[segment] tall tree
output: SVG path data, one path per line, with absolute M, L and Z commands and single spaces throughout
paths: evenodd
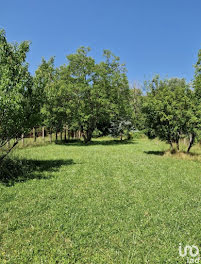
M 40 121 L 40 125 L 44 125 L 48 127 L 51 133 L 54 131 L 58 132 L 62 130 L 65 119 L 65 114 L 66 112 L 65 105 L 62 104 L 63 100 L 62 87 L 59 82 L 60 78 L 59 76 L 59 72 L 54 66 L 54 59 L 53 57 L 48 61 L 42 58 L 42 63 L 36 71 L 34 79 L 35 87 L 38 92 L 39 104 L 41 104 Z
M 6 143 L 12 139 L 15 140 L 8 150 L 1 156 L 1 160 L 5 157 L 8 152 L 17 144 L 23 133 L 25 133 L 32 127 L 36 120 L 36 113 L 35 109 L 37 109 L 36 98 L 33 88 L 33 80 L 28 70 L 28 65 L 26 62 L 26 55 L 29 50 L 29 42 L 25 41 L 19 44 L 15 43 L 15 44 L 8 43 L 6 39 L 5 31 L 1 30 L 0 33 L 0 150 L 4 147 Z
M 112 52 L 108 50 L 104 50 L 103 54 L 106 61 L 101 62 L 98 66 L 98 80 L 97 84 L 100 88 L 102 96 L 102 115 L 99 114 L 99 124 L 107 124 L 107 127 L 110 134 L 116 136 L 118 135 L 122 138 L 123 133 L 132 127 L 131 118 L 132 114 L 131 103 L 131 99 L 128 81 L 126 74 L 127 70 L 126 71 L 125 65 L 120 63 L 120 58 L 111 53 Z
M 69 105 L 73 115 L 74 115 L 74 122 L 76 120 L 83 134 L 84 140 L 86 143 L 91 140 L 92 134 L 96 126 L 96 116 L 94 110 L 95 100 L 93 93 L 93 81 L 92 77 L 94 73 L 95 62 L 93 58 L 87 55 L 91 48 L 80 47 L 75 54 L 71 54 L 67 56 L 68 62 L 67 70 L 69 79 L 68 80 L 68 85 L 69 91 L 71 95 L 69 99 Z
M 111 122 L 117 121 L 123 118 L 129 118 L 129 95 L 130 97 L 128 82 L 125 71 L 125 67 L 119 63 L 119 58 L 114 56 L 110 51 L 106 50 L 104 52 L 105 61 L 98 64 L 96 64 L 94 59 L 88 55 L 90 48 L 81 47 L 76 53 L 67 56 L 68 61 L 68 65 L 61 68 L 61 79 L 65 87 L 66 84 L 68 92 L 68 105 L 67 109 L 72 113 L 72 118 L 73 122 L 78 124 L 83 134 L 84 140 L 86 143 L 91 140 L 93 132 L 97 127 L 101 128 L 101 123 L 109 127 Z

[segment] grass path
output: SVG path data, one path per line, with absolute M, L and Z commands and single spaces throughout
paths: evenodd
M 16 264 L 31 263 L 35 264 L 42 263 L 78 263 L 103 264 L 118 263 L 126 264 L 133 263 L 186 263 L 179 255 L 178 250 L 179 243 L 192 245 L 196 245 L 201 249 L 201 163 L 193 161 L 176 159 L 160 155 L 167 146 L 146 139 L 142 139 L 126 144 L 115 144 L 104 141 L 96 141 L 93 145 L 83 146 L 78 144 L 62 145 L 50 145 L 20 149 L 14 152 L 20 159 L 28 159 L 27 164 L 35 164 L 29 176 L 22 182 L 16 182 L 9 187 L 0 182 L 0 263 L 9 263 Z

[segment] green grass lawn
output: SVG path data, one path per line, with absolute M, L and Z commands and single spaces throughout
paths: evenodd
M 64 145 L 55 144 L 17 149 L 14 153 L 21 161 L 26 170 L 26 174 L 17 176 L 9 183 L 4 180 L 0 181 L 0 263 L 9 263 L 16 264 L 31 263 L 35 264 L 40 263 L 92 263 L 116 264 L 143 263 L 186 263 L 186 259 L 181 258 L 178 251 L 179 243 L 183 245 L 197 245 L 201 252 L 201 162 L 195 161 L 178 159 L 162 155 L 164 150 L 168 148 L 165 144 L 145 139 L 141 139 L 119 145 L 113 141 L 95 140 L 93 144 L 87 146 L 77 143 L 72 143 Z

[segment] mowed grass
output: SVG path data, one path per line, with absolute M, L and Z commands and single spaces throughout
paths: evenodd
M 181 258 L 178 251 L 179 243 L 183 245 L 197 245 L 201 250 L 201 163 L 197 161 L 185 160 L 162 155 L 164 150 L 168 148 L 165 144 L 145 139 L 141 139 L 118 144 L 114 141 L 95 140 L 93 144 L 86 146 L 78 143 L 62 144 L 52 144 L 41 146 L 18 149 L 13 153 L 20 159 L 27 159 L 26 165 L 30 168 L 30 173 L 21 179 L 13 179 L 11 186 L 4 182 L 0 182 L 0 263 L 11 263 L 15 264 L 30 263 L 36 264 L 41 263 L 94 263 L 114 264 L 141 263 L 186 263 L 186 259 Z

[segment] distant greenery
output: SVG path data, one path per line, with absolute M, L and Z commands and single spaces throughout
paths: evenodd
M 90 47 L 79 47 L 75 53 L 67 55 L 67 64 L 55 68 L 53 56 L 47 62 L 44 58 L 33 76 L 29 73 L 26 61 L 26 55 L 29 50 L 29 42 L 25 41 L 20 44 L 9 43 L 6 39 L 5 31 L 1 30 L 0 35 L 0 163 L 21 138 L 27 135 L 33 127 L 32 135 L 36 142 L 36 130 L 41 128 L 43 136 L 48 132 L 52 142 L 52 134 L 56 132 L 56 140 L 59 132 L 62 139 L 64 131 L 64 140 L 69 139 L 70 135 L 78 135 L 83 138 L 85 143 L 89 143 L 98 130 L 100 135 L 119 136 L 122 140 L 123 136 L 131 137 L 131 131 L 144 130 L 150 138 L 158 137 L 171 145 L 176 144 L 178 150 L 181 139 L 185 138 L 190 141 L 186 152 L 189 152 L 194 143 L 201 138 L 201 65 L 201 51 L 199 51 L 198 60 L 195 66 L 195 77 L 192 85 L 188 84 L 184 79 L 172 78 L 165 80 L 160 80 L 159 76 L 155 76 L 152 81 L 147 81 L 146 91 L 138 87 L 129 87 L 126 66 L 120 62 L 120 58 L 116 56 L 109 50 L 103 50 L 103 60 L 98 63 L 89 55 Z
M 18 149 L 14 152 L 16 158 L 13 162 L 23 169 L 24 174 L 16 174 L 7 182 L 5 177 L 0 184 L 0 213 L 1 217 L 0 226 L 0 263 L 18 263 L 22 264 L 57 263 L 63 264 L 84 263 L 108 264 L 137 263 L 183 263 L 187 260 L 180 257 L 178 251 L 179 243 L 199 246 L 201 238 L 200 203 L 201 198 L 200 191 L 201 186 L 200 169 L 200 162 L 176 159 L 162 154 L 169 148 L 165 143 L 143 139 L 131 141 L 109 140 L 104 138 L 93 140 L 88 146 L 78 142 L 73 142 L 66 144 L 54 144 L 37 147 Z

